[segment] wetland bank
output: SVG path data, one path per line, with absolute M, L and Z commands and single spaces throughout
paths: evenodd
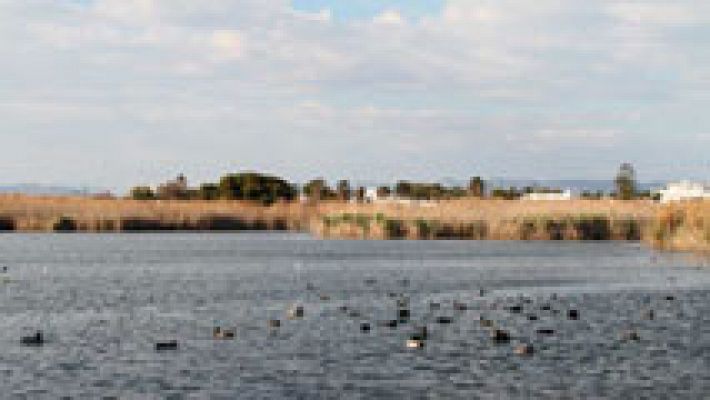
M 248 201 L 226 200 L 164 200 L 102 199 L 79 197 L 42 197 L 19 195 L 0 195 L 0 230 L 7 232 L 121 232 L 182 231 L 278 231 L 305 232 L 322 238 L 359 239 L 410 239 L 421 240 L 444 239 L 475 240 L 609 240 L 640 241 L 663 249 L 702 252 L 710 251 L 710 200 L 690 201 L 667 205 L 648 200 L 616 200 L 612 199 L 553 201 L 534 201 L 487 199 L 455 199 L 451 200 L 365 203 L 335 200 L 314 202 L 282 201 L 267 205 Z

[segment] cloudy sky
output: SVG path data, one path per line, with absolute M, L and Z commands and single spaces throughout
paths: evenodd
M 687 178 L 706 179 L 710 176 L 710 2 L 702 0 L 564 0 L 0 0 L 0 184 L 25 182 L 78 185 L 124 190 L 135 183 L 155 183 L 183 171 L 193 180 L 212 180 L 223 172 L 244 169 L 269 171 L 298 181 L 320 175 L 358 180 L 431 179 L 468 176 L 609 179 L 622 161 L 633 162 L 642 180 Z

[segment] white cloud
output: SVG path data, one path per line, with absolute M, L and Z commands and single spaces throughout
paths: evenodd
M 219 29 L 212 32 L 210 41 L 212 45 L 217 51 L 216 55 L 218 58 L 228 60 L 241 58 L 242 52 L 242 36 L 238 31 L 230 29 Z
M 265 157 L 282 160 L 279 165 L 298 167 L 300 160 L 323 154 L 331 154 L 334 173 L 358 150 L 351 169 L 364 168 L 384 156 L 392 160 L 392 169 L 414 152 L 429 151 L 428 161 L 438 160 L 456 176 L 467 148 L 478 149 L 465 168 L 475 168 L 474 158 L 503 159 L 512 152 L 521 157 L 532 148 L 543 152 L 576 145 L 603 148 L 607 155 L 628 152 L 664 158 L 658 143 L 667 129 L 692 148 L 708 141 L 695 133 L 710 122 L 704 111 L 710 84 L 706 70 L 710 57 L 707 47 L 709 6 L 691 0 L 667 1 L 587 1 L 449 0 L 441 13 L 417 19 L 404 19 L 405 10 L 386 9 L 370 20 L 336 21 L 328 9 L 313 13 L 292 10 L 289 0 L 96 0 L 83 6 L 67 1 L 0 2 L 0 49 L 3 53 L 0 110 L 0 138 L 16 134 L 38 139 L 32 153 L 52 158 L 53 148 L 42 141 L 47 135 L 74 140 L 102 135 L 113 137 L 96 143 L 95 162 L 113 150 L 109 144 L 130 133 L 133 142 L 144 145 L 144 152 L 127 153 L 126 164 L 146 162 L 130 154 L 161 154 L 167 159 L 191 158 L 197 164 L 216 158 L 244 160 L 246 168 L 266 165 Z M 267 156 L 258 151 L 266 142 L 275 144 Z M 22 154 L 24 149 L 16 146 L 11 153 Z
M 537 140 L 556 143 L 571 143 L 588 145 L 607 146 L 613 145 L 613 140 L 621 133 L 613 129 L 603 129 L 557 128 L 548 128 L 539 130 L 532 136 Z
M 375 16 L 373 19 L 374 22 L 380 24 L 397 25 L 401 25 L 404 21 L 402 16 L 399 11 L 395 10 L 386 10 L 381 13 Z
M 442 12 L 444 22 L 457 24 L 464 23 L 483 23 L 500 21 L 503 17 L 501 10 L 489 5 L 468 3 L 464 2 L 449 2 Z
M 316 22 L 332 22 L 332 11 L 326 8 L 314 13 L 310 12 L 294 11 L 294 15 L 295 15 L 304 19 Z
M 706 12 L 710 10 L 706 5 L 695 2 L 658 2 L 654 3 L 648 2 L 620 2 L 610 4 L 608 7 L 609 13 L 625 22 L 637 24 L 681 25 L 706 22 L 710 21 L 710 15 Z

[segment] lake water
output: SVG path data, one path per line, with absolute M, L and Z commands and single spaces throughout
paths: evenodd
M 687 256 L 660 254 L 633 243 L 528 242 L 483 242 L 319 241 L 300 234 L 257 234 L 0 235 L 0 265 L 7 265 L 9 281 L 0 284 L 0 381 L 3 397 L 32 398 L 296 398 L 702 398 L 710 392 L 710 268 Z M 378 324 L 398 317 L 397 299 L 409 298 L 410 320 L 393 328 Z M 481 317 L 510 332 L 511 343 L 493 343 Z M 417 327 L 427 325 L 428 339 L 424 348 L 408 349 L 404 344 Z M 41 347 L 21 346 L 20 337 L 38 329 L 44 330 L 48 341 Z M 235 329 L 235 340 L 213 340 L 212 328 L 217 325 Z M 286 320 L 286 310 L 295 302 L 304 306 L 303 319 Z M 178 350 L 155 351 L 156 340 L 178 340 Z M 513 354 L 518 343 L 531 343 L 536 351 L 527 357 Z M 640 340 L 623 340 L 620 335 L 632 328 Z M 453 317 L 452 324 L 436 324 L 439 316 Z M 281 328 L 268 328 L 269 319 L 281 319 Z M 567 319 L 569 309 L 579 310 L 579 320 Z M 468 311 L 454 310 L 453 301 L 467 304 Z M 541 327 L 555 330 L 550 336 L 536 333 Z M 362 322 L 373 325 L 369 332 L 360 331 Z M 522 306 L 521 313 L 508 311 L 507 306 Z M 643 317 L 653 309 L 654 319 Z

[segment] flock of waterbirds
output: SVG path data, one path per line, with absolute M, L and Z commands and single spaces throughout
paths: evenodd
M 428 324 L 413 324 L 410 296 L 402 291 L 390 291 L 386 295 L 396 308 L 396 313 L 392 318 L 375 322 L 377 326 L 390 329 L 409 326 L 407 338 L 403 345 L 409 349 L 423 349 L 430 338 Z M 548 301 L 536 306 L 531 298 L 521 295 L 516 298 L 510 299 L 511 303 L 501 304 L 499 300 L 488 304 L 490 310 L 504 309 L 511 314 L 517 314 L 529 321 L 539 321 L 539 316 L 534 312 L 545 312 L 573 321 L 581 319 L 580 312 L 577 308 L 567 308 L 565 313 L 560 310 L 564 307 L 553 307 L 550 301 L 558 300 L 557 294 L 551 293 Z M 447 302 L 430 301 L 428 305 L 429 311 L 437 314 L 429 324 L 446 325 L 454 324 L 473 308 L 470 304 L 455 299 Z M 511 332 L 494 320 L 484 317 L 484 313 L 479 313 L 478 322 L 481 328 L 488 330 L 491 342 L 498 346 L 512 343 Z M 336 309 L 351 318 L 361 318 L 359 329 L 365 335 L 373 331 L 373 322 L 364 320 L 359 311 L 343 303 Z M 46 342 L 45 333 L 41 330 L 35 330 L 30 334 L 21 336 L 20 343 L 26 346 L 43 346 Z M 236 329 L 214 326 L 212 330 L 212 339 L 217 340 L 232 340 L 237 339 Z M 285 311 L 285 320 L 296 320 L 304 318 L 306 310 L 302 303 L 294 303 Z M 530 356 L 536 352 L 533 343 L 520 342 L 511 349 L 513 353 L 520 356 Z M 155 341 L 155 351 L 178 350 L 180 341 L 175 339 Z M 639 333 L 632 329 L 625 329 L 618 334 L 621 341 L 640 341 Z M 281 328 L 283 323 L 281 319 L 268 319 L 266 326 L 272 332 Z M 556 333 L 554 328 L 538 328 L 534 332 L 539 335 L 550 336 Z M 647 309 L 641 313 L 640 319 L 653 320 L 655 316 L 654 309 Z M 3 265 L 0 269 L 0 276 L 4 282 L 9 282 L 8 267 Z M 331 296 L 321 293 L 317 295 L 321 302 L 331 302 Z M 398 281 L 400 288 L 410 287 L 410 279 L 402 279 Z M 367 278 L 362 282 L 367 286 L 372 286 L 378 283 L 375 278 Z M 481 288 L 475 292 L 479 299 L 484 299 L 487 291 Z M 305 285 L 308 292 L 317 292 L 316 286 L 309 282 Z M 668 295 L 663 298 L 667 301 L 675 300 L 674 296 Z M 453 311 L 457 315 L 446 314 L 444 304 L 449 311 Z

